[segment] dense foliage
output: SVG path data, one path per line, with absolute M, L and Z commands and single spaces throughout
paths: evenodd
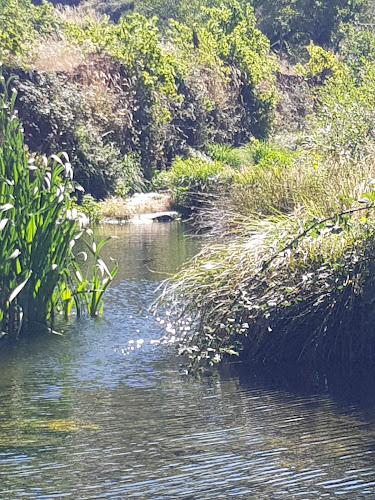
M 0 24 L 1 28 L 0 39 L 0 57 L 7 59 L 11 57 L 19 56 L 25 51 L 29 50 L 31 46 L 35 46 L 35 42 L 40 33 L 50 34 L 58 28 L 58 23 L 55 17 L 54 18 L 52 5 L 46 2 L 39 6 L 33 6 L 29 0 L 1 0 L 0 5 Z
M 9 73 L 16 73 L 15 85 L 20 93 L 19 106 L 27 143 L 32 150 L 48 154 L 57 150 L 69 150 L 78 180 L 86 189 L 99 198 L 116 191 L 121 184 L 129 194 L 139 189 L 141 177 L 150 180 L 154 172 L 168 167 L 176 155 L 184 154 L 187 147 L 202 149 L 207 142 L 229 142 L 240 144 L 251 136 L 266 137 L 270 130 L 277 98 L 273 73 L 274 59 L 270 56 L 268 39 L 257 29 L 252 7 L 234 0 L 226 3 L 225 7 L 202 8 L 200 18 L 188 25 L 172 19 L 160 29 L 158 17 L 147 17 L 137 12 L 128 12 L 115 23 L 86 9 L 53 11 L 48 3 L 35 8 L 26 0 L 19 3 L 5 2 L 0 9 L 0 15 L 13 16 L 21 22 L 17 33 L 31 33 L 12 50 L 13 39 L 11 29 L 3 34 L 3 58 L 8 66 L 21 65 L 24 69 L 9 69 Z M 30 24 L 37 14 L 43 22 Z
M 300 49 L 311 41 L 322 46 L 336 48 L 343 36 L 342 32 L 346 26 L 354 22 L 369 2 L 365 0 L 267 0 L 254 0 L 254 4 L 262 31 L 268 36 L 273 47 L 278 50 L 281 56 L 284 52 L 293 55 L 296 49 Z
M 373 2 L 364 0 L 227 0 L 158 1 L 140 0 L 88 0 L 73 8 L 74 2 L 67 0 L 68 8 L 52 8 L 50 4 L 33 5 L 27 0 L 0 0 L 0 19 L 7 28 L 0 35 L 0 53 L 19 93 L 19 112 L 30 151 L 49 155 L 58 150 L 70 150 L 77 180 L 97 199 L 113 193 L 123 196 L 150 188 L 169 190 L 178 205 L 199 211 L 198 221 L 211 230 L 209 244 L 191 265 L 165 286 L 161 301 L 168 303 L 173 313 L 167 331 L 175 338 L 178 331 L 186 331 L 179 344 L 195 366 L 216 363 L 227 353 L 242 352 L 256 361 L 295 362 L 308 359 L 315 363 L 338 361 L 346 366 L 372 356 L 374 341 L 371 328 L 373 280 L 374 193 L 375 109 L 375 38 L 372 26 Z M 14 285 L 33 283 L 25 268 Z M 84 202 L 94 214 L 94 200 L 85 197 Z M 352 325 L 359 325 L 353 338 Z

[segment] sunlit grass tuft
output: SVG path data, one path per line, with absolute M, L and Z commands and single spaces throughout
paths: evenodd
M 192 368 L 219 362 L 225 354 L 241 353 L 256 362 L 325 364 L 331 362 L 338 362 L 346 366 L 363 359 L 371 361 L 374 344 L 372 296 L 375 289 L 374 273 L 375 227 L 372 217 L 372 208 L 359 206 L 357 212 L 345 214 L 324 221 L 304 219 L 300 213 L 268 219 L 243 218 L 237 226 L 237 236 L 225 242 L 208 246 L 163 289 L 159 303 L 167 306 L 178 332 L 181 321 L 188 321 L 191 329 L 181 337 L 180 352 L 189 355 Z

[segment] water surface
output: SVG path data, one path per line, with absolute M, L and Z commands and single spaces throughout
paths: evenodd
M 24 342 L 14 350 L 0 353 L 0 499 L 43 499 L 62 498 L 85 499 L 216 499 L 243 498 L 256 499 L 375 498 L 375 414 L 371 406 L 352 403 L 324 394 L 298 394 L 279 385 L 237 375 L 235 370 L 215 378 L 197 379 L 185 376 L 172 349 L 152 342 L 162 335 L 164 326 L 147 312 L 158 283 L 196 252 L 197 244 L 190 238 L 184 237 L 182 225 L 175 223 L 117 227 L 105 230 L 118 235 L 106 252 L 117 259 L 121 269 L 107 297 L 103 318 L 99 320 L 82 319 L 65 326 L 63 336 L 44 335 Z

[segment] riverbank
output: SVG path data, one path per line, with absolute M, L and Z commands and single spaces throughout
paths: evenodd
M 178 213 L 175 209 L 175 205 L 170 194 L 164 193 L 151 192 L 147 193 L 137 193 L 128 198 L 111 197 L 97 203 L 100 214 L 101 221 L 105 223 L 115 223 L 117 220 L 123 223 L 140 219 L 140 216 L 145 216 L 155 214 L 170 214 L 170 218 L 178 218 Z M 142 217 L 145 219 L 148 217 Z
M 309 118 L 307 126 L 286 145 L 284 135 L 266 143 L 253 141 L 241 149 L 223 148 L 211 151 L 213 162 L 200 167 L 200 172 L 209 172 L 201 190 L 206 196 L 205 186 L 212 186 L 210 201 L 202 217 L 203 223 L 211 227 L 211 238 L 199 256 L 166 285 L 158 302 L 170 312 L 168 335 L 179 339 L 179 351 L 188 356 L 192 370 L 214 365 L 230 355 L 238 356 L 250 365 L 294 366 L 301 370 L 315 370 L 333 366 L 349 372 L 358 365 L 371 367 L 375 359 L 375 336 L 373 332 L 374 307 L 375 231 L 374 203 L 375 199 L 375 145 L 373 123 L 375 76 L 369 64 L 359 75 L 350 58 L 347 62 L 332 58 L 332 74 L 317 91 L 315 114 Z M 312 58 L 305 69 L 310 72 L 312 62 L 322 51 L 311 47 Z M 188 333 L 180 333 L 180 324 L 188 325 Z M 184 179 L 182 164 L 178 174 Z M 172 181 L 180 179 L 171 173 Z

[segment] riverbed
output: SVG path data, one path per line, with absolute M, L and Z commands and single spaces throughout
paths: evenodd
M 231 498 L 256 499 L 375 498 L 375 404 L 368 400 L 339 397 L 323 390 L 297 390 L 280 382 L 251 375 L 245 376 L 234 364 L 217 376 L 197 378 L 187 376 L 172 346 L 160 345 L 157 341 L 164 333 L 163 319 L 151 315 L 147 310 L 155 296 L 155 288 L 198 250 L 198 242 L 186 232 L 182 223 L 130 225 L 105 228 L 105 232 L 118 236 L 106 248 L 106 261 L 110 255 L 118 260 L 120 270 L 106 298 L 103 317 L 97 320 L 73 318 L 69 324 L 60 323 L 57 328 L 62 335 L 41 334 L 22 341 L 19 346 L 0 354 L 0 499 L 46 499 L 61 498 L 84 499 L 227 499 Z

